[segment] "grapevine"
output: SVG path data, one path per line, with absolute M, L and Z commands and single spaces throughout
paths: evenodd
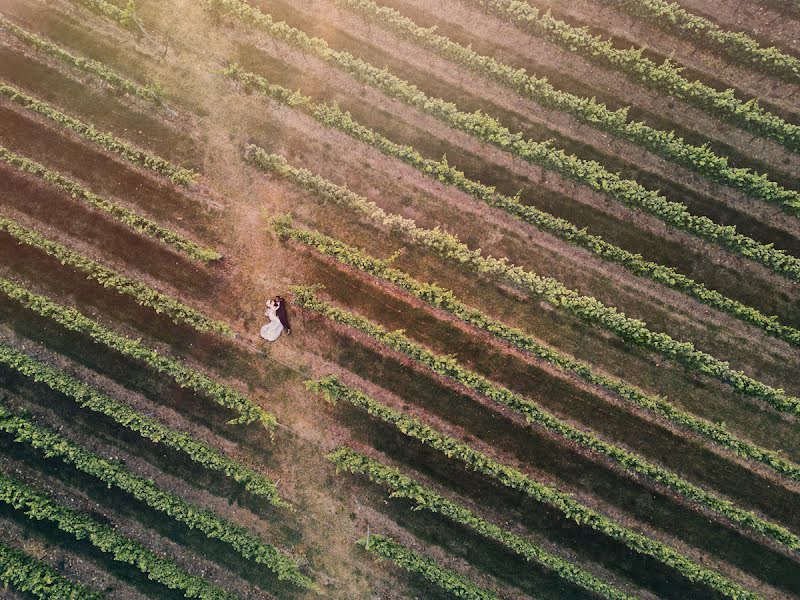
M 565 518 L 598 531 L 622 543 L 635 552 L 655 558 L 675 570 L 690 581 L 706 585 L 720 594 L 735 600 L 758 600 L 758 596 L 720 574 L 696 563 L 672 548 L 639 532 L 629 529 L 596 511 L 576 501 L 569 495 L 550 485 L 542 483 L 509 466 L 505 465 L 419 421 L 384 405 L 359 391 L 345 386 L 334 376 L 328 376 L 319 380 L 306 382 L 309 390 L 320 393 L 328 402 L 344 401 L 362 409 L 375 418 L 396 428 L 400 433 L 465 464 L 470 469 L 496 480 L 502 485 L 519 491 L 537 502 L 549 505 L 563 514 Z
M 216 539 L 230 546 L 245 559 L 251 560 L 268 568 L 276 574 L 278 579 L 290 582 L 302 588 L 317 590 L 316 584 L 309 578 L 301 573 L 295 563 L 278 549 L 266 543 L 246 529 L 228 521 L 213 512 L 187 502 L 177 495 L 159 488 L 153 481 L 134 474 L 120 463 L 111 461 L 90 452 L 82 446 L 11 411 L 0 405 L 0 430 L 12 435 L 14 442 L 27 444 L 39 450 L 47 457 L 58 459 L 112 487 L 118 488 L 157 511 L 162 513 L 192 529 L 198 530 L 211 539 Z

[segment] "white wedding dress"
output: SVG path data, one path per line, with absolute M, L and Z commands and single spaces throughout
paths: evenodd
M 271 301 L 267 303 L 267 310 L 265 314 L 269 319 L 269 323 L 265 324 L 260 331 L 261 337 L 268 341 L 275 341 L 281 334 L 284 328 L 277 316 L 277 311 L 278 305 Z

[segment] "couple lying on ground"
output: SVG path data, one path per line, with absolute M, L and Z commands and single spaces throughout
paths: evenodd
M 287 335 L 291 333 L 291 328 L 289 323 L 285 300 L 279 295 L 267 302 L 267 309 L 265 313 L 270 322 L 261 327 L 261 337 L 269 341 L 275 341 L 285 329 Z

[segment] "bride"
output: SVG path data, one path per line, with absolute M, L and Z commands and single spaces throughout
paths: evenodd
M 273 299 L 270 299 L 267 303 L 267 308 L 265 315 L 269 318 L 269 322 L 263 326 L 260 331 L 261 337 L 269 341 L 275 341 L 281 334 L 284 328 L 278 316 L 277 312 L 280 304 Z

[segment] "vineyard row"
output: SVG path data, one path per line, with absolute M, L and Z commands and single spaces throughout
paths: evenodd
M 157 85 L 139 85 L 113 71 L 102 63 L 95 60 L 77 56 L 48 40 L 34 33 L 20 27 L 0 15 L 0 29 L 4 29 L 13 35 L 22 42 L 82 71 L 98 77 L 114 88 L 122 91 L 127 94 L 144 99 L 156 104 L 161 104 L 163 91 Z
M 0 501 L 25 514 L 31 520 L 51 522 L 61 531 L 73 536 L 79 540 L 87 540 L 90 544 L 116 561 L 133 566 L 153 580 L 171 589 L 180 590 L 185 597 L 207 600 L 234 600 L 234 597 L 211 585 L 200 577 L 191 575 L 170 559 L 160 557 L 137 542 L 117 532 L 112 526 L 101 523 L 88 516 L 66 507 L 44 493 L 36 491 L 20 481 L 0 472 Z
M 280 497 L 274 484 L 271 480 L 223 454 L 218 450 L 197 440 L 191 434 L 173 429 L 102 393 L 95 388 L 8 346 L 0 342 L 0 363 L 34 381 L 45 385 L 51 389 L 73 400 L 81 407 L 105 416 L 121 426 L 156 444 L 161 444 L 184 454 L 194 462 L 208 469 L 218 471 L 242 485 L 251 493 L 267 500 L 275 506 L 289 506 Z
M 219 383 L 203 373 L 191 368 L 177 359 L 165 355 L 144 345 L 141 341 L 124 336 L 109 329 L 72 308 L 65 307 L 10 280 L 0 278 L 0 293 L 16 301 L 26 308 L 41 316 L 54 321 L 66 329 L 87 335 L 95 342 L 122 355 L 140 361 L 157 372 L 167 375 L 181 388 L 189 389 L 211 400 L 217 404 L 238 413 L 240 417 L 231 421 L 230 424 L 247 424 L 258 421 L 266 428 L 272 429 L 277 423 L 275 417 L 262 409 L 251 400 L 230 387 Z
M 800 60 L 773 47 L 763 47 L 754 39 L 745 33 L 724 30 L 708 19 L 685 10 L 678 3 L 661 0 L 598 0 L 604 4 L 613 7 L 652 24 L 666 32 L 675 34 L 725 56 L 739 64 L 747 63 L 759 72 L 774 74 L 789 82 L 800 83 Z
M 397 470 L 343 446 L 330 453 L 327 458 L 335 465 L 337 469 L 365 475 L 372 481 L 387 487 L 392 498 L 405 498 L 415 504 L 415 510 L 426 509 L 434 513 L 442 515 L 454 522 L 463 525 L 484 537 L 498 542 L 514 553 L 553 571 L 565 580 L 609 600 L 633 600 L 637 597 L 622 592 L 569 561 L 538 546 L 518 535 L 512 533 L 479 517 L 468 509 L 448 500 Z
M 82 5 L 88 8 L 94 12 L 114 21 L 124 28 L 131 29 L 135 23 L 135 7 L 134 0 L 128 0 L 124 9 L 104 0 L 71 0 L 74 2 Z
M 307 387 L 311 390 L 322 394 L 328 402 L 344 401 L 364 410 L 370 415 L 395 428 L 403 435 L 461 462 L 479 474 L 492 478 L 508 488 L 517 490 L 537 502 L 549 505 L 563 514 L 565 518 L 589 527 L 622 543 L 636 553 L 652 557 L 675 570 L 690 581 L 705 585 L 724 596 L 737 600 L 757 600 L 758 596 L 717 572 L 698 564 L 672 548 L 639 532 L 629 529 L 592 509 L 576 501 L 569 495 L 552 486 L 540 482 L 507 465 L 500 463 L 480 452 L 403 413 L 390 408 L 357 390 L 345 386 L 334 376 L 328 376 L 319 380 L 307 382 Z
M 532 35 L 546 40 L 569 52 L 578 54 L 590 62 L 621 72 L 633 81 L 686 102 L 752 133 L 771 139 L 795 152 L 800 152 L 800 128 L 761 108 L 755 99 L 744 101 L 738 99 L 733 89 L 717 90 L 697 80 L 691 82 L 681 74 L 681 69 L 668 60 L 658 64 L 646 57 L 642 49 L 618 49 L 612 42 L 592 33 L 587 29 L 574 27 L 563 21 L 555 18 L 548 12 L 543 14 L 536 8 L 523 1 L 515 0 L 458 0 L 488 12 Z
M 75 199 L 79 199 L 92 207 L 107 213 L 136 232 L 161 242 L 192 258 L 206 263 L 222 258 L 221 254 L 211 249 L 203 247 L 175 232 L 160 225 L 154 221 L 112 201 L 97 195 L 75 181 L 59 172 L 48 169 L 43 165 L 0 146 L 0 160 L 15 167 L 20 171 L 37 177 L 61 189 Z
M 316 583 L 300 572 L 297 566 L 288 556 L 239 525 L 233 524 L 213 512 L 189 503 L 176 494 L 162 490 L 151 480 L 134 474 L 121 464 L 96 455 L 69 439 L 41 426 L 22 416 L 0 405 L 0 430 L 12 435 L 14 442 L 23 443 L 39 450 L 47 458 L 56 458 L 80 471 L 130 495 L 156 511 L 160 512 L 192 529 L 196 529 L 211 539 L 216 539 L 228 545 L 244 558 L 265 566 L 277 575 L 280 580 L 288 581 L 302 588 L 317 589 Z
M 500 83 L 521 95 L 548 108 L 564 112 L 589 125 L 641 146 L 667 159 L 690 169 L 716 182 L 744 192 L 754 198 L 779 205 L 788 213 L 800 217 L 800 193 L 786 189 L 771 180 L 765 175 L 755 173 L 749 169 L 729 166 L 728 158 L 716 155 L 709 147 L 692 145 L 674 133 L 653 128 L 643 122 L 628 121 L 629 106 L 613 111 L 593 98 L 582 98 L 557 89 L 545 79 L 529 75 L 524 68 L 516 69 L 489 56 L 481 55 L 469 48 L 456 43 L 430 28 L 423 28 L 392 8 L 380 6 L 371 0 L 334 0 L 340 5 L 346 6 L 370 21 L 404 38 L 489 79 Z
M 27 593 L 40 600 L 68 599 L 73 600 L 101 600 L 105 596 L 66 578 L 48 565 L 28 555 L 0 542 L 0 581 L 5 585 L 10 586 L 22 593 Z
M 767 315 L 711 289 L 670 267 L 652 262 L 592 234 L 568 221 L 521 202 L 520 196 L 512 197 L 499 193 L 492 187 L 470 179 L 445 160 L 437 161 L 425 158 L 412 147 L 397 144 L 371 129 L 359 124 L 337 106 L 311 102 L 309 98 L 272 83 L 260 76 L 243 70 L 235 65 L 229 65 L 223 73 L 245 86 L 289 107 L 301 110 L 325 126 L 332 127 L 378 150 L 386 155 L 403 161 L 424 175 L 444 185 L 451 185 L 493 208 L 502 210 L 514 218 L 576 246 L 588 250 L 601 258 L 622 266 L 632 273 L 688 295 L 711 307 L 729 314 L 793 345 L 800 346 L 800 330 L 781 324 L 776 317 Z
M 478 274 L 487 275 L 541 299 L 585 322 L 602 327 L 632 345 L 653 351 L 694 371 L 720 380 L 743 394 L 763 400 L 779 411 L 800 414 L 800 400 L 731 368 L 727 363 L 697 349 L 689 342 L 680 342 L 664 333 L 650 331 L 644 322 L 628 317 L 613 307 L 606 306 L 593 297 L 582 296 L 555 279 L 541 276 L 509 263 L 505 258 L 498 259 L 469 248 L 455 236 L 440 229 L 420 229 L 415 222 L 400 215 L 387 213 L 373 202 L 302 168 L 293 167 L 281 156 L 267 153 L 253 145 L 247 149 L 249 160 L 262 170 L 276 174 L 311 192 L 319 202 L 329 201 L 354 211 L 379 226 L 384 226 L 401 235 L 410 242 L 429 249 L 443 258 L 469 268 Z
M 317 298 L 312 288 L 293 287 L 292 291 L 298 306 L 319 314 L 333 322 L 355 329 L 390 350 L 400 353 L 439 376 L 449 379 L 499 405 L 507 408 L 521 416 L 528 422 L 548 432 L 570 447 L 573 443 L 589 455 L 601 455 L 634 478 L 647 477 L 687 500 L 782 545 L 791 550 L 800 550 L 800 538 L 786 529 L 709 492 L 633 452 L 600 438 L 593 431 L 581 429 L 559 418 L 534 401 L 523 397 L 475 372 L 465 368 L 451 356 L 437 354 L 414 342 L 400 331 L 387 332 L 383 327 L 359 315 L 343 310 Z
M 612 394 L 662 417 L 678 426 L 700 435 L 739 456 L 760 462 L 789 479 L 800 481 L 800 467 L 776 452 L 767 450 L 748 441 L 737 438 L 722 425 L 699 418 L 679 408 L 660 397 L 648 394 L 639 388 L 594 369 L 591 365 L 541 343 L 521 330 L 492 319 L 481 312 L 464 304 L 449 290 L 414 279 L 404 272 L 391 267 L 385 260 L 376 259 L 357 249 L 319 233 L 294 227 L 285 219 L 277 219 L 272 223 L 279 237 L 289 238 L 305 244 L 343 264 L 391 284 L 425 302 L 433 309 L 445 311 L 461 321 L 477 328 L 504 342 L 548 363 L 564 373 L 574 375 L 590 384 L 604 389 Z
M 456 597 L 468 600 L 500 600 L 499 596 L 478 586 L 464 577 L 448 569 L 442 567 L 434 560 L 409 549 L 393 539 L 379 534 L 372 534 L 357 542 L 368 551 L 384 559 L 390 560 L 405 570 L 410 572 L 419 574 L 427 580 Z
M 197 179 L 197 173 L 191 170 L 176 166 L 165 159 L 135 146 L 116 137 L 109 133 L 100 132 L 91 125 L 86 124 L 75 118 L 58 111 L 47 104 L 6 83 L 0 82 L 0 94 L 27 110 L 44 117 L 54 122 L 112 153 L 119 155 L 125 160 L 169 178 L 174 182 L 184 185 L 192 184 Z
M 584 160 L 554 148 L 548 143 L 524 139 L 521 133 L 513 134 L 496 119 L 481 112 L 467 113 L 460 111 L 456 105 L 439 98 L 431 98 L 414 86 L 384 69 L 380 69 L 348 53 L 332 50 L 323 39 L 311 37 L 283 22 L 274 22 L 270 16 L 237 0 L 208 0 L 209 5 L 230 13 L 261 31 L 301 50 L 312 54 L 329 64 L 345 72 L 361 83 L 374 87 L 385 94 L 436 118 L 452 128 L 463 131 L 514 156 L 587 186 L 594 191 L 603 193 L 629 207 L 642 209 L 672 226 L 719 245 L 744 257 L 760 263 L 779 274 L 793 280 L 800 280 L 800 259 L 739 233 L 734 226 L 721 226 L 708 218 L 690 213 L 684 204 L 668 200 L 657 191 L 649 190 L 635 181 L 622 178 L 619 174 L 610 172 L 596 161 Z
M 185 324 L 200 332 L 213 332 L 232 337 L 234 333 L 229 326 L 206 316 L 201 312 L 182 303 L 167 295 L 157 291 L 142 283 L 125 276 L 83 255 L 45 237 L 33 230 L 24 226 L 0 213 L 0 229 L 22 244 L 35 248 L 65 264 L 106 288 L 131 297 L 139 304 L 152 309 L 156 312 L 166 314 L 175 324 Z

